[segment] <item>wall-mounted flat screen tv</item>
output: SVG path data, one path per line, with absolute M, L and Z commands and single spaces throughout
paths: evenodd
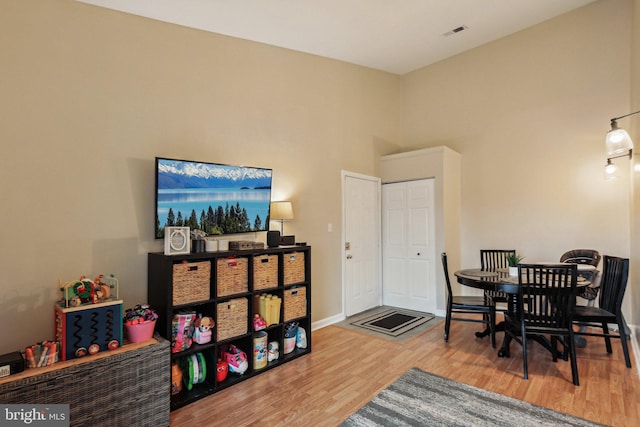
M 228 234 L 267 231 L 269 227 L 269 214 L 271 194 L 272 169 L 227 165 L 156 157 L 155 238 L 163 238 L 165 226 L 187 226 L 194 230 L 202 230 L 208 235 L 224 235 Z

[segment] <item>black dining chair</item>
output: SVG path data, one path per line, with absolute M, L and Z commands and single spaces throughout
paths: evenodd
M 572 324 L 572 313 L 575 307 L 577 272 L 577 266 L 566 264 L 519 264 L 519 278 L 518 311 L 514 314 L 506 313 L 505 318 L 506 325 L 505 332 L 509 337 L 522 345 L 523 355 L 524 378 L 528 380 L 527 338 L 535 338 L 542 342 L 546 342 L 546 335 L 551 336 L 550 348 L 552 353 L 553 361 L 556 362 L 558 354 L 557 343 L 563 344 L 565 352 L 569 353 L 571 364 L 573 384 L 579 385 L 578 371 Z
M 494 271 L 500 269 L 507 269 L 509 265 L 507 259 L 508 255 L 516 255 L 516 249 L 480 249 L 481 270 L 486 271 Z M 490 291 L 485 291 L 485 296 L 492 299 L 494 304 L 499 303 L 506 303 L 508 297 L 504 292 Z M 506 308 L 503 304 L 502 308 L 496 306 L 496 310 L 502 312 L 506 311 Z
M 481 296 L 461 296 L 453 295 L 449 275 L 447 257 L 447 253 L 442 253 L 441 256 L 445 278 L 447 294 L 447 302 L 445 323 L 444 336 L 444 341 L 448 343 L 451 320 L 488 324 L 490 333 L 492 347 L 496 348 L 495 333 L 495 306 L 492 300 Z M 454 314 L 481 314 L 482 318 L 468 317 L 454 317 Z
M 621 340 L 625 361 L 627 368 L 631 368 L 631 364 L 627 340 L 626 323 L 621 308 L 628 280 L 629 264 L 629 259 L 604 255 L 603 260 L 603 270 L 600 284 L 599 307 L 585 306 L 575 306 L 573 317 L 574 324 L 582 326 L 577 335 L 605 337 L 606 351 L 612 354 L 611 338 L 616 338 Z M 596 328 L 601 329 L 603 333 L 587 332 L 582 327 Z M 618 324 L 618 332 L 609 332 L 608 324 Z

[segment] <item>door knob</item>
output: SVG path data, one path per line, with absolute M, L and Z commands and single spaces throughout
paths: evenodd
M 346 258 L 348 259 L 352 259 L 352 255 L 347 255 Z

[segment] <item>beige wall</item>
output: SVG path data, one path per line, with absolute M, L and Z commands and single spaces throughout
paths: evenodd
M 1 201 L 0 211 L 6 224 L 0 255 L 0 322 L 13 329 L 2 334 L 1 354 L 53 336 L 53 309 L 58 279 L 71 280 L 82 274 L 114 273 L 120 280 L 126 307 L 146 300 L 146 252 L 161 250 L 161 243 L 153 239 L 153 157 L 163 156 L 274 168 L 274 199 L 292 199 L 297 218 L 285 228 L 313 246 L 313 321 L 341 314 L 341 239 L 340 170 L 377 176 L 379 155 L 444 145 L 462 154 L 461 177 L 461 265 L 476 265 L 480 247 L 514 246 L 530 260 L 557 259 L 566 248 L 594 247 L 607 254 L 630 255 L 630 180 L 606 183 L 602 180 L 603 140 L 610 118 L 630 111 L 630 86 L 639 87 L 638 77 L 630 77 L 631 4 L 638 5 L 638 0 L 603 0 L 553 20 L 401 77 L 318 57 L 149 20 L 67 0 L 5 0 L 0 3 L 0 81 Z M 327 223 L 335 224 L 332 233 L 327 232 Z
M 604 137 L 609 128 L 609 118 L 629 112 L 631 1 L 603 0 L 510 36 L 406 75 L 403 79 L 403 144 L 408 148 L 445 145 L 462 154 L 461 181 L 462 203 L 462 266 L 478 265 L 480 248 L 515 248 L 530 262 L 541 260 L 558 260 L 562 253 L 572 248 L 594 248 L 605 254 L 628 257 L 630 253 L 629 179 L 623 178 L 615 182 L 604 182 L 602 171 L 605 162 Z M 628 161 L 621 159 L 619 163 L 628 176 Z M 627 314 L 630 310 L 630 298 L 626 298 Z
M 0 355 L 37 341 L 53 338 L 53 303 L 57 296 L 57 282 L 111 272 L 119 278 L 126 307 L 146 301 L 146 252 L 162 250 L 162 242 L 153 240 L 154 156 L 160 156 L 274 168 L 274 199 L 292 199 L 297 219 L 285 225 L 286 231 L 313 245 L 313 320 L 341 313 L 340 235 L 341 195 L 340 170 L 375 175 L 378 154 L 398 140 L 399 112 L 399 77 L 335 61 L 150 20 L 68 0 L 3 0 L 0 4 L 0 94 L 0 137 L 4 152 L 0 159 L 2 216 L 5 225 L 0 252 L 0 324 L 15 328 L 0 339 Z M 334 223 L 333 233 L 327 233 L 327 223 Z

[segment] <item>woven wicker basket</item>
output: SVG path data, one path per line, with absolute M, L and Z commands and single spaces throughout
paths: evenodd
M 168 426 L 170 414 L 170 362 L 169 342 L 156 336 L 156 341 L 150 341 L 146 344 L 138 343 L 70 361 L 60 362 L 45 368 L 37 368 L 4 378 L 0 385 L 0 403 L 5 404 L 57 404 L 71 401 L 69 426 L 93 426 L 97 427 L 130 426 Z M 32 425 L 44 425 L 36 422 Z M 24 423 L 8 423 L 16 425 Z
M 199 262 L 173 264 L 173 305 L 179 305 L 210 299 L 211 265 L 210 261 L 203 261 Z
M 306 287 L 297 287 L 285 290 L 284 293 L 284 322 L 300 317 L 306 316 L 307 303 L 306 294 Z
M 285 285 L 304 282 L 305 280 L 305 256 L 304 252 L 292 252 L 283 254 L 284 282 Z
M 217 297 L 232 295 L 242 293 L 248 291 L 248 259 L 243 257 L 232 257 L 228 258 L 221 258 L 217 260 Z
M 278 255 L 263 255 L 261 256 L 256 256 L 253 261 L 253 286 L 254 290 L 262 290 L 277 287 L 278 283 Z
M 248 302 L 247 298 L 230 299 L 229 301 L 217 304 L 217 322 L 216 320 L 217 340 L 219 341 L 248 333 L 248 328 L 247 324 L 248 320 Z

